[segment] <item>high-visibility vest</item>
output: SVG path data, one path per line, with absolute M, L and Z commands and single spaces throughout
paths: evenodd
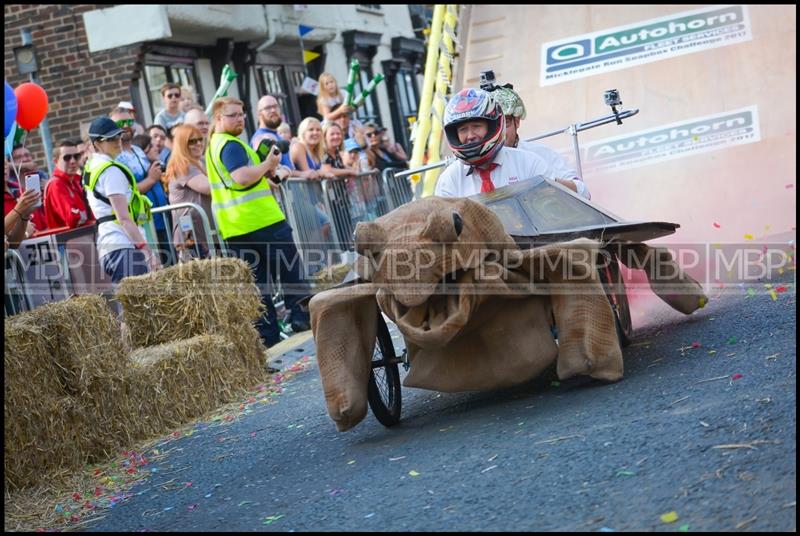
M 255 165 L 262 162 L 257 153 L 241 140 L 227 133 L 215 133 L 211 138 L 206 155 L 206 165 L 211 191 L 212 207 L 219 231 L 223 239 L 252 232 L 286 219 L 271 190 L 267 180 L 263 177 L 253 185 L 245 187 L 235 183 L 222 161 L 222 149 L 227 142 L 239 143 L 247 153 L 250 161 L 248 165 Z
M 138 191 L 134 175 L 128 167 L 118 161 L 106 161 L 92 158 L 87 164 L 83 177 L 83 184 L 87 192 L 91 192 L 98 200 L 111 206 L 109 199 L 95 190 L 98 179 L 105 170 L 112 166 L 120 168 L 128 179 L 132 189 L 132 195 L 127 207 L 133 222 L 137 225 L 143 225 L 152 219 L 151 209 L 152 201 Z M 120 222 L 115 212 L 111 215 L 97 218 L 97 224 L 112 221 L 119 224 Z

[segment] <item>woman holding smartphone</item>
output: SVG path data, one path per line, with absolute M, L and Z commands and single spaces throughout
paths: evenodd
M 4 178 L 5 186 L 4 209 L 4 233 L 9 247 L 16 248 L 26 237 L 26 232 L 32 234 L 35 230 L 30 222 L 32 215 L 41 202 L 41 191 L 32 189 L 25 190 L 18 198 L 14 196 L 9 186 L 10 168 L 8 160 L 4 158 Z
M 123 164 L 115 160 L 121 151 L 121 137 L 123 130 L 112 120 L 105 116 L 93 120 L 89 128 L 89 137 L 95 152 L 87 163 L 85 185 L 90 206 L 98 222 L 97 245 L 101 266 L 116 284 L 123 278 L 132 275 L 141 275 L 160 268 L 160 262 L 150 249 L 139 226 L 152 218 L 150 211 L 151 202 L 136 187 L 136 181 L 131 171 Z

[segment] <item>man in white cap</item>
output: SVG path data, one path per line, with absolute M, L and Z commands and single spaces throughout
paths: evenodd
M 135 118 L 136 114 L 136 110 L 132 103 L 128 101 L 120 101 L 116 108 L 129 111 L 131 115 Z M 144 127 L 140 124 L 134 120 L 134 122 L 132 126 L 133 130 L 133 135 L 139 135 L 145 133 Z

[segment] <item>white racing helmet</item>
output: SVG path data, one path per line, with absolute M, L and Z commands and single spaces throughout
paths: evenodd
M 505 138 L 505 120 L 502 108 L 490 93 L 480 89 L 470 88 L 465 88 L 452 97 L 448 103 L 444 115 L 444 129 L 448 144 L 456 157 L 471 166 L 479 166 L 485 163 L 490 162 L 503 145 Z M 475 142 L 463 144 L 459 141 L 457 130 L 458 125 L 466 121 L 484 120 L 488 122 L 488 131 L 486 136 L 481 140 Z

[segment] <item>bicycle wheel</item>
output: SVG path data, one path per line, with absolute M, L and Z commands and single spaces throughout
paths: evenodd
M 629 305 L 624 283 L 620 273 L 619 262 L 616 256 L 612 256 L 607 265 L 599 267 L 599 275 L 608 299 L 612 307 L 614 313 L 617 335 L 621 347 L 626 347 L 630 344 L 634 334 L 632 326 L 632 322 Z
M 368 403 L 373 413 L 379 422 L 387 427 L 393 426 L 399 422 L 401 409 L 401 387 L 399 370 L 391 337 L 388 327 L 382 315 L 379 310 L 378 314 L 376 346 L 372 358 L 372 366 L 368 386 Z

